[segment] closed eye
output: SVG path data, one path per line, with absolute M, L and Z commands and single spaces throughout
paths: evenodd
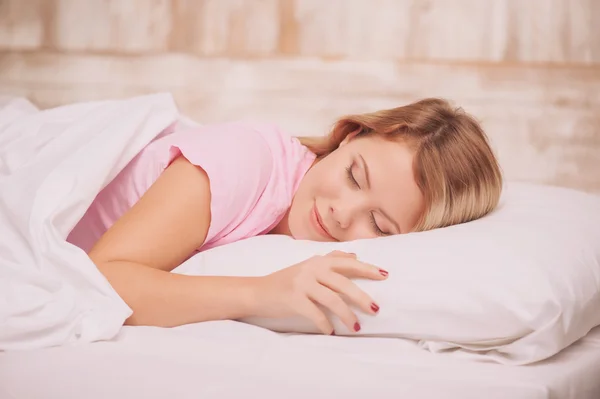
M 346 169 L 347 177 L 352 186 L 360 190 L 360 186 L 353 173 L 352 170 L 354 164 L 350 164 Z M 383 231 L 378 225 L 376 221 L 373 213 L 371 211 L 370 217 L 370 221 L 374 231 L 376 235 L 381 236 L 386 236 L 390 234 L 388 233 Z
M 359 184 L 355 178 L 352 171 L 352 168 L 354 164 L 352 164 L 346 168 L 347 175 L 348 179 L 353 186 L 360 189 L 360 185 Z
M 390 234 L 386 232 L 385 232 L 378 226 L 373 213 L 371 213 L 370 217 L 371 223 L 375 232 L 378 236 L 386 236 Z

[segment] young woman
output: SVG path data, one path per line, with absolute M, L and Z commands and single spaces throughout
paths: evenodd
M 497 161 L 480 126 L 471 116 L 439 99 L 426 99 L 402 107 L 371 113 L 344 117 L 337 122 L 328 136 L 295 138 L 269 125 L 232 123 L 192 128 L 172 126 L 146 147 L 96 198 L 82 219 L 70 234 L 68 240 L 86 251 L 117 292 L 134 311 L 127 324 L 166 326 L 221 319 L 236 319 L 249 316 L 268 317 L 303 316 L 311 320 L 325 335 L 333 333 L 332 324 L 318 306 L 324 306 L 341 319 L 350 330 L 359 331 L 360 326 L 350 304 L 375 315 L 380 307 L 352 282 L 352 278 L 386 279 L 388 272 L 359 261 L 354 255 L 338 252 L 311 258 L 264 277 L 223 277 L 178 275 L 169 272 L 196 252 L 260 234 L 284 234 L 298 239 L 322 241 L 345 241 L 421 231 L 467 222 L 486 215 L 496 206 L 501 192 L 502 178 Z

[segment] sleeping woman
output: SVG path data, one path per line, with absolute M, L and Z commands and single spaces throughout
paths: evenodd
M 352 282 L 353 277 L 384 281 L 389 272 L 359 261 L 354 254 L 338 252 L 316 256 L 261 277 L 186 276 L 169 272 L 195 253 L 257 235 L 278 233 L 298 239 L 320 241 L 346 241 L 423 231 L 471 221 L 489 213 L 498 203 L 502 186 L 501 171 L 483 130 L 472 116 L 440 99 L 425 99 L 401 107 L 339 118 L 327 136 L 295 137 L 270 124 L 228 123 L 196 127 L 173 124 L 143 149 L 97 197 L 67 239 L 84 250 L 133 312 L 126 324 L 134 325 L 175 326 L 189 323 L 256 316 L 269 318 L 301 316 L 311 320 L 323 334 L 335 333 L 321 306 L 340 318 L 352 332 L 361 328 L 350 304 L 376 316 L 380 306 Z

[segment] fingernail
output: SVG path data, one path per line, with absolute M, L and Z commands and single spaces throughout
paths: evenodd
M 387 277 L 389 273 L 385 270 L 381 269 L 379 269 L 380 274 L 384 276 L 385 277 Z
M 354 331 L 356 332 L 360 331 L 361 327 L 359 323 L 357 321 L 354 325 Z
M 378 310 L 380 309 L 378 305 L 374 303 L 372 303 L 371 306 L 372 311 L 376 313 L 376 312 L 380 311 Z

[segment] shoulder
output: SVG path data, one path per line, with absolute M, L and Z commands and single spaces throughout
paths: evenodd
M 265 191 L 272 200 L 278 202 L 281 207 L 289 206 L 301 180 L 314 162 L 316 156 L 293 135 L 276 124 L 268 123 L 253 123 L 245 126 L 255 135 L 260 137 L 255 139 L 260 145 L 265 156 L 268 152 L 270 171 L 270 179 Z M 237 151 L 244 151 L 240 146 Z
M 256 150 L 263 155 L 269 153 L 273 156 L 277 156 L 282 155 L 290 151 L 303 148 L 299 141 L 290 133 L 277 124 L 265 122 L 253 122 L 238 121 L 232 122 L 208 125 L 184 129 L 180 130 L 183 135 L 192 135 L 201 140 L 208 139 L 216 144 L 218 142 L 222 142 L 230 144 L 232 150 L 236 150 L 240 152 L 246 152 L 250 149 Z
M 170 135 L 162 139 L 161 147 L 168 146 L 177 147 L 193 164 L 196 160 L 205 162 L 213 157 L 217 163 L 233 166 L 249 166 L 247 173 L 261 173 L 276 168 L 293 168 L 313 155 L 292 134 L 274 123 L 237 121 L 231 122 L 191 127 L 184 127 L 177 129 Z
M 214 156 L 230 162 L 238 162 L 241 160 L 249 161 L 250 160 L 257 162 L 267 160 L 271 157 L 271 150 L 269 144 L 269 134 L 265 134 L 258 128 L 251 124 L 239 122 L 214 124 L 195 127 L 177 129 L 173 134 L 165 138 L 165 142 L 178 146 L 184 146 L 195 151 L 207 156 Z
M 206 172 L 210 187 L 212 220 L 205 248 L 233 241 L 264 232 L 286 211 L 299 181 L 311 160 L 311 155 L 298 140 L 275 124 L 267 123 L 231 122 L 226 123 L 176 129 L 172 134 L 160 139 L 157 149 L 162 153 L 169 149 L 171 159 L 181 154 L 191 163 L 200 167 Z
M 300 181 L 314 160 L 314 155 L 291 134 L 275 124 L 256 122 L 233 122 L 217 125 L 209 125 L 182 132 L 187 138 L 178 141 L 190 140 L 189 151 L 183 153 L 189 160 L 205 169 L 210 182 L 212 223 L 205 249 L 267 232 L 278 222 L 288 209 Z
M 260 151 L 264 156 L 268 153 L 272 167 L 278 171 L 284 171 L 276 177 L 287 177 L 292 178 L 292 174 L 305 172 L 306 166 L 314 161 L 315 156 L 290 132 L 275 123 L 257 122 L 253 123 L 242 123 L 238 125 L 248 135 L 246 139 L 252 142 L 252 146 L 260 147 Z M 237 151 L 244 151 L 243 147 L 238 147 Z

